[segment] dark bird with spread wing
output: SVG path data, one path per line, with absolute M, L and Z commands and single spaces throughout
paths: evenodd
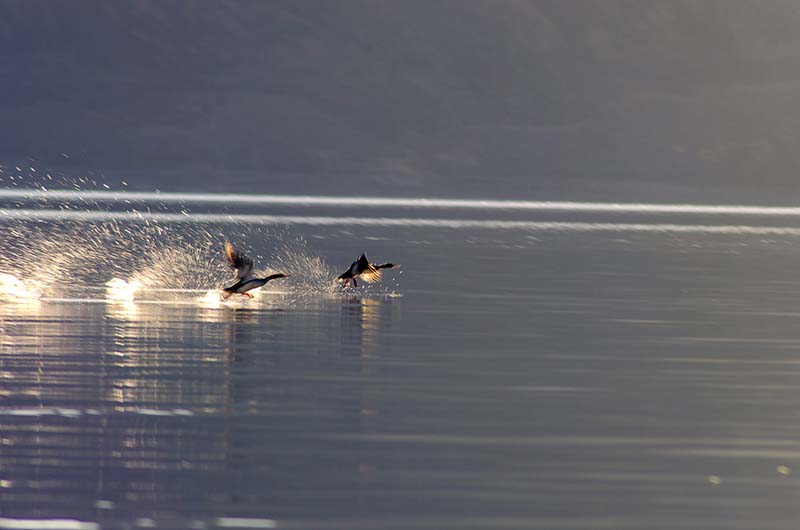
M 400 266 L 392 263 L 374 264 L 369 261 L 364 253 L 359 258 L 354 261 L 347 270 L 338 277 L 339 280 L 344 280 L 343 288 L 346 288 L 352 279 L 354 288 L 358 286 L 356 278 L 360 278 L 366 282 L 376 281 L 380 279 L 382 269 L 386 269 L 398 267 Z
M 233 294 L 240 294 L 252 299 L 252 295 L 247 292 L 253 289 L 261 287 L 271 280 L 288 277 L 288 275 L 280 273 L 270 275 L 264 278 L 256 278 L 253 271 L 254 263 L 251 258 L 239 252 L 230 242 L 225 242 L 225 255 L 229 265 L 234 271 L 234 284 L 228 287 L 224 287 L 222 296 L 225 300 Z

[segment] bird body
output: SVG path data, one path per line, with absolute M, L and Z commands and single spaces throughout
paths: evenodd
M 367 282 L 379 280 L 381 275 L 381 270 L 385 269 L 398 267 L 399 265 L 392 263 L 374 264 L 369 261 L 364 253 L 359 258 L 354 261 L 347 270 L 338 277 L 339 280 L 344 280 L 344 288 L 346 288 L 351 280 L 356 288 L 357 286 L 357 278 L 360 278 Z
M 235 284 L 223 288 L 223 299 L 226 299 L 233 294 L 240 294 L 252 298 L 248 291 L 261 287 L 271 280 L 275 279 L 289 277 L 281 273 L 270 275 L 264 278 L 256 278 L 253 271 L 254 263 L 251 258 L 239 252 L 230 242 L 225 242 L 225 253 L 228 264 L 234 271 Z

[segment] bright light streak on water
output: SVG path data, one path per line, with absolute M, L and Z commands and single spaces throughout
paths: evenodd
M 617 203 L 604 203 L 561 201 L 472 200 L 466 199 L 400 198 L 309 196 L 207 193 L 139 192 L 13 189 L 0 190 L 0 199 L 13 199 L 130 202 L 191 203 L 248 204 L 341 207 L 384 207 L 458 209 L 485 209 L 582 212 L 633 213 L 686 214 L 710 214 L 776 216 L 800 216 L 800 207 L 788 207 L 741 205 Z
M 17 519 L 0 517 L 0 529 L 17 530 L 100 530 L 100 526 L 97 523 L 66 519 Z
M 370 217 L 351 217 L 201 213 L 179 213 L 120 211 L 90 211 L 18 209 L 0 209 L 0 217 L 12 220 L 74 221 L 95 222 L 116 221 L 135 222 L 188 223 L 248 224 L 257 225 L 298 225 L 364 227 L 374 226 L 462 229 L 520 230 L 554 232 L 636 232 L 776 235 L 800 236 L 800 228 L 783 226 L 715 225 L 693 224 L 578 222 L 461 219 Z

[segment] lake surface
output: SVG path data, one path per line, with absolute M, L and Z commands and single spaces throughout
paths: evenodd
M 0 214 L 0 406 L 0 528 L 31 528 L 45 520 L 53 528 L 505 529 L 796 529 L 800 511 L 800 293 L 797 278 L 800 238 L 794 214 L 679 212 L 518 211 L 450 208 L 375 210 L 318 205 L 257 205 L 235 212 L 172 206 L 137 210 L 138 219 L 126 217 L 131 207 L 88 208 L 105 216 L 81 216 L 85 206 L 58 214 L 40 204 L 6 204 Z M 215 289 L 229 281 L 220 250 L 226 238 L 246 249 L 263 267 L 292 274 L 290 279 L 272 283 L 254 299 L 220 302 Z M 331 280 L 364 250 L 374 261 L 395 260 L 402 268 L 385 272 L 382 282 L 343 292 Z M 344 216 L 362 219 L 362 223 L 337 223 Z

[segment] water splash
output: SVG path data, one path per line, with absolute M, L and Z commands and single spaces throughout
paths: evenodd
M 118 278 L 113 278 L 106 283 L 107 288 L 106 292 L 109 299 L 123 301 L 132 301 L 142 286 L 141 282 L 134 280 L 128 281 Z
M 6 296 L 61 297 L 79 293 L 84 297 L 100 290 L 111 301 L 137 301 L 154 296 L 158 298 L 177 298 L 182 290 L 204 293 L 197 300 L 203 307 L 216 307 L 220 302 L 218 289 L 231 282 L 231 274 L 222 255 L 222 243 L 229 239 L 242 246 L 243 251 L 253 256 L 259 269 L 257 276 L 281 272 L 291 277 L 272 282 L 252 293 L 261 306 L 267 303 L 264 293 L 274 296 L 300 296 L 337 295 L 341 289 L 334 272 L 325 260 L 309 251 L 305 240 L 291 235 L 286 228 L 235 222 L 231 219 L 196 222 L 195 214 L 181 215 L 180 224 L 162 219 L 157 212 L 123 211 L 106 211 L 103 205 L 86 202 L 85 209 L 70 209 L 65 206 L 50 203 L 45 206 L 65 208 L 36 210 L 34 217 L 16 216 L 22 210 L 14 208 L 0 212 L 5 237 L 0 238 L 0 272 L 8 276 L 1 286 Z M 88 220 L 81 217 L 97 213 L 101 218 Z M 256 243 L 263 254 L 253 252 L 252 243 Z M 18 278 L 25 277 L 24 285 Z
M 213 309 L 221 307 L 223 302 L 221 298 L 220 291 L 216 290 L 208 290 L 203 297 L 198 298 L 198 303 L 204 307 Z
M 11 300 L 36 300 L 41 298 L 41 291 L 28 287 L 24 282 L 12 274 L 2 273 L 0 276 L 0 297 L 7 298 Z
M 146 287 L 159 287 L 169 289 L 206 289 L 210 286 L 222 284 L 228 275 L 225 264 L 220 258 L 219 252 L 213 245 L 207 234 L 202 234 L 201 240 L 190 243 L 183 239 L 176 241 L 163 241 L 156 243 L 141 256 L 140 264 L 132 277 Z
M 117 223 L 86 224 L 67 222 L 58 223 L 22 222 L 10 226 L 0 244 L 0 270 L 5 273 L 2 289 L 6 296 L 23 297 L 58 297 L 71 295 L 90 296 L 98 290 L 103 291 L 106 298 L 113 301 L 134 301 L 144 297 L 179 298 L 182 291 L 206 293 L 198 298 L 203 307 L 216 307 L 219 303 L 219 289 L 231 283 L 232 277 L 223 257 L 221 242 L 231 238 L 224 230 L 215 231 L 207 227 L 184 225 L 178 227 Z M 279 272 L 288 274 L 289 278 L 272 281 L 261 289 L 253 290 L 254 302 L 263 301 L 263 294 L 302 297 L 340 294 L 341 287 L 331 266 L 321 257 L 308 250 L 306 240 L 264 227 L 237 226 L 237 240 L 257 241 L 268 249 L 268 258 L 244 248 L 262 267 L 255 272 L 258 277 Z M 386 294 L 386 290 L 378 284 L 361 288 L 363 294 Z M 18 279 L 26 271 L 24 284 Z
M 117 298 L 122 284 L 105 285 L 111 279 L 123 279 L 129 284 L 138 283 L 142 287 L 183 288 L 207 288 L 221 283 L 226 274 L 224 265 L 211 249 L 212 241 L 224 238 L 213 235 L 201 227 L 182 226 L 179 231 L 153 223 L 141 225 L 112 222 L 98 224 L 64 222 L 29 222 L 7 223 L 5 237 L 0 240 L 0 271 L 17 277 L 25 270 L 25 280 L 37 286 L 39 291 L 49 295 L 93 288 L 112 287 L 111 298 Z
M 322 258 L 311 253 L 307 248 L 307 242 L 302 237 L 283 242 L 271 259 L 276 271 L 290 275 L 288 282 L 294 292 L 307 295 L 320 294 L 334 294 L 337 290 L 337 286 L 334 280 L 335 276 L 331 268 Z

